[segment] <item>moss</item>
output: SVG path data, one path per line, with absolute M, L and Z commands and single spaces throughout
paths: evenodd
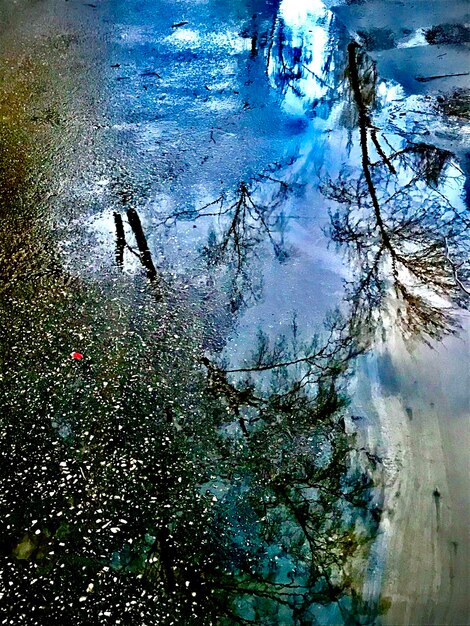
M 387 613 L 391 607 L 392 603 L 392 601 L 390 597 L 381 597 L 380 602 L 379 600 L 378 612 L 381 616 Z

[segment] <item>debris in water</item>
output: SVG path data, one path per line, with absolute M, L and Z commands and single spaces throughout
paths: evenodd
M 469 72 L 461 72 L 463 73 L 447 74 L 440 75 L 426 76 L 416 76 L 415 79 L 417 81 L 423 83 L 429 82 L 434 80 L 447 78 L 454 77 L 458 77 L 465 76 L 469 75 Z

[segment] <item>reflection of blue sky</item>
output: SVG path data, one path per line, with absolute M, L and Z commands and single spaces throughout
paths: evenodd
M 158 12 L 135 15 L 123 5 L 110 39 L 110 55 L 119 68 L 106 70 L 112 92 L 109 108 L 111 140 L 121 147 L 129 169 L 142 181 L 153 180 L 151 192 L 136 202 L 157 264 L 170 269 L 175 276 L 195 279 L 202 270 L 199 253 L 211 228 L 218 230 L 223 226 L 215 219 L 201 219 L 194 223 L 181 221 L 173 229 L 161 229 L 161 216 L 185 208 L 194 210 L 217 198 L 221 192 L 234 193 L 242 180 L 247 182 L 274 163 L 281 163 L 274 176 L 299 188 L 287 198 L 282 209 L 287 225 L 284 242 L 292 254 L 282 265 L 274 258 L 269 245 L 259 245 L 251 269 L 264 280 L 263 298 L 239 319 L 238 334 L 244 344 L 252 342 L 260 320 L 272 320 L 276 332 L 298 312 L 300 325 L 311 330 L 320 323 L 327 309 L 342 301 L 342 280 L 351 272 L 323 232 L 328 223 L 328 203 L 317 188 L 325 175 L 335 178 L 346 169 L 356 176 L 360 169 L 361 156 L 356 136 L 354 113 L 344 76 L 344 49 L 349 38 L 332 13 L 318 0 L 283 0 L 277 13 L 258 19 L 258 38 L 267 40 L 253 57 L 248 13 L 224 3 L 158 3 Z M 431 129 L 442 130 L 442 121 L 433 114 L 427 101 L 421 96 L 406 97 L 400 85 L 380 80 L 377 84 L 377 111 L 373 120 L 394 149 L 400 149 L 409 138 L 419 142 Z M 114 241 L 112 210 L 102 182 L 93 203 L 92 229 L 102 264 L 113 262 L 112 248 Z M 463 181 L 454 165 L 442 190 L 454 204 L 459 201 Z M 255 196 L 260 203 L 269 204 L 271 186 L 258 183 Z M 126 271 L 136 271 L 136 258 L 126 254 Z M 399 170 L 398 180 L 405 184 L 410 172 Z M 180 20 L 189 21 L 183 27 L 171 28 Z M 379 158 L 371 146 L 371 159 Z
M 295 89 L 287 87 L 285 91 L 283 105 L 290 114 L 304 114 L 314 100 L 324 97 L 333 87 L 328 85 L 328 74 L 325 70 L 326 58 L 330 50 L 329 45 L 330 41 L 329 33 L 334 17 L 326 8 L 320 0 L 293 2 L 289 0 L 284 0 L 281 4 L 274 32 L 275 41 L 268 66 L 268 73 L 272 83 L 276 86 L 276 74 L 293 72 L 296 76 L 295 83 Z M 282 58 L 284 49 L 289 49 L 291 53 L 287 59 Z M 286 67 L 281 67 L 284 60 Z M 334 66 L 329 69 L 334 71 Z

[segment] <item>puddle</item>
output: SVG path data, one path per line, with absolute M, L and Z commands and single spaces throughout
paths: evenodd
M 374 52 L 433 47 L 427 23 L 417 24 L 400 38 L 348 32 L 342 9 L 333 12 L 320 2 L 118 2 L 65 7 L 51 0 L 41 9 L 24 2 L 1 36 L 1 79 L 6 90 L 0 100 L 2 256 L 2 445 L 2 599 L 7 601 L 9 623 L 196 624 L 373 624 L 400 616 L 398 572 L 412 566 L 394 555 L 409 517 L 438 519 L 440 537 L 461 544 L 461 525 L 444 508 L 461 506 L 462 472 L 446 476 L 452 451 L 459 449 L 452 417 L 464 415 L 469 403 L 464 381 L 452 383 L 454 403 L 447 405 L 439 381 L 446 377 L 448 353 L 467 359 L 464 310 L 469 298 L 467 172 L 464 157 L 467 126 L 461 95 L 454 100 L 407 88 L 412 73 L 400 80 L 378 72 Z M 430 576 L 451 564 L 453 585 L 466 555 L 438 548 L 429 530 Z M 436 454 L 434 466 L 418 450 L 423 439 Z M 416 510 L 395 508 L 397 500 L 411 506 L 413 488 L 418 493 Z M 29 19 L 35 36 L 25 50 Z M 34 79 L 27 90 L 18 89 L 30 74 Z M 411 471 L 414 462 L 425 478 Z M 433 33 L 457 33 L 446 27 Z

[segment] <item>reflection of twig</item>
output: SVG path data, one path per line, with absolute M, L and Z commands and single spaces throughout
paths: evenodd
M 160 222 L 156 225 L 162 225 L 166 226 L 169 222 L 175 223 L 179 219 L 195 220 L 203 217 L 218 216 L 228 212 L 233 207 L 230 207 L 225 210 L 220 210 L 216 212 L 204 213 L 206 209 L 212 206 L 223 204 L 224 196 L 222 195 L 216 199 L 195 210 L 190 210 L 184 209 L 180 211 L 177 211 L 167 216 Z
M 135 249 L 128 244 L 126 244 L 126 247 L 129 251 L 132 254 L 140 260 L 140 258 L 141 258 L 139 253 L 135 251 Z
M 287 188 L 288 186 L 286 182 L 272 177 L 268 175 L 262 173 L 257 175 L 257 178 L 260 178 L 265 179 L 270 181 L 275 182 L 281 185 L 282 187 Z
M 331 328 L 328 336 L 324 344 L 319 348 L 313 352 L 305 356 L 294 359 L 264 363 L 259 363 L 253 366 L 230 369 L 225 370 L 225 373 L 238 373 L 261 372 L 302 364 L 314 366 L 319 369 L 330 370 L 335 368 L 329 367 L 324 367 L 321 361 L 328 361 L 335 357 L 339 348 L 349 345 L 349 349 L 348 354 L 345 360 L 349 360 L 352 356 L 356 356 L 360 353 L 361 349 L 352 345 L 352 339 L 351 335 L 348 331 L 346 322 L 341 327 L 335 326 Z
M 392 174 L 396 175 L 396 170 L 391 161 L 387 156 L 379 142 L 377 136 L 377 129 L 371 127 L 371 137 L 377 152 L 389 169 Z
M 457 77 L 466 76 L 470 74 L 469 72 L 464 72 L 462 73 L 458 73 L 442 75 L 437 75 L 425 77 L 423 76 L 417 76 L 416 75 L 415 80 L 422 83 L 429 82 L 433 80 L 441 79 L 451 77 Z
M 459 278 L 458 273 L 459 266 L 456 265 L 454 261 L 450 258 L 449 251 L 448 242 L 446 237 L 444 237 L 445 251 L 445 256 L 452 270 L 453 275 L 456 283 L 460 288 L 463 292 L 470 296 L 470 291 L 467 289 Z
M 301 66 L 312 75 L 316 78 L 321 85 L 326 87 L 331 90 L 335 90 L 335 88 L 329 85 L 325 80 L 320 77 L 303 63 L 302 62 Z

